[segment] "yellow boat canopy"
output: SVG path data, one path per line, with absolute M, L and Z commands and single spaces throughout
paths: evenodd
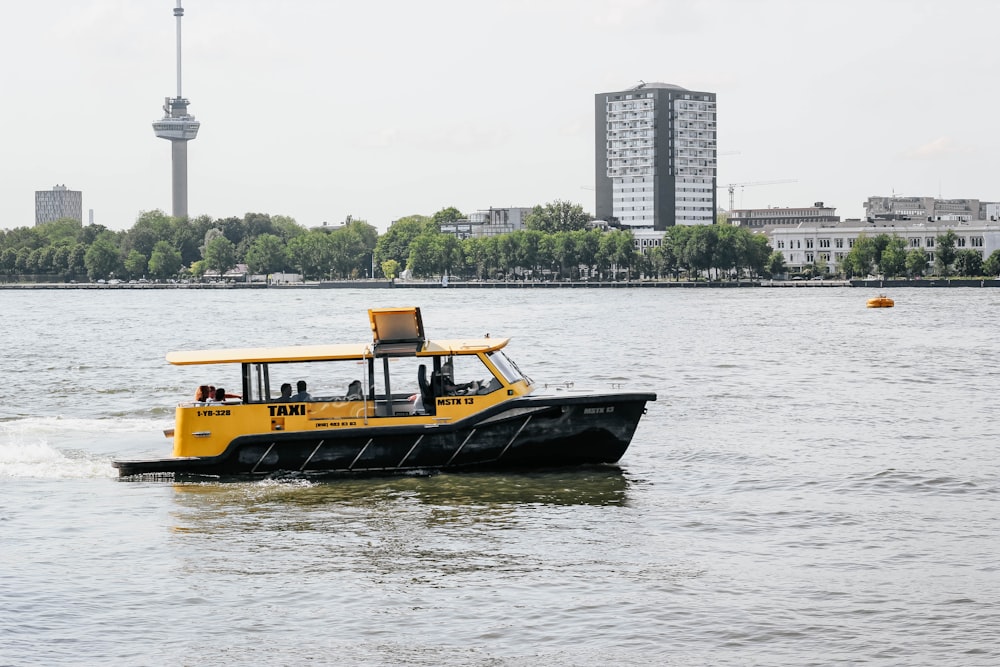
M 373 356 L 371 344 L 331 344 L 326 345 L 269 347 L 184 351 L 175 351 L 167 354 L 166 359 L 170 364 L 183 365 L 238 363 L 271 363 L 368 359 Z M 427 341 L 412 354 L 417 357 L 470 354 L 495 351 L 508 345 L 510 338 L 478 338 L 431 341 Z
M 372 309 L 368 310 L 373 337 L 372 344 L 341 344 L 227 349 L 171 352 L 166 355 L 167 362 L 177 365 L 238 363 L 274 363 L 368 359 L 374 356 L 442 356 L 456 354 L 474 354 L 497 350 L 509 343 L 509 338 L 491 338 L 426 341 L 419 307 Z

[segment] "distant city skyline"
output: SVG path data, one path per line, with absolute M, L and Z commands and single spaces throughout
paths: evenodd
M 1000 95 L 991 84 L 1000 58 L 987 34 L 969 28 L 997 24 L 1000 5 L 984 0 L 800 3 L 777 0 L 712 0 L 689 4 L 634 0 L 550 0 L 477 4 L 438 0 L 421 3 L 344 4 L 304 0 L 276 9 L 263 3 L 222 0 L 185 5 L 184 85 L 205 128 L 190 148 L 189 215 L 224 217 L 256 212 L 290 216 L 308 228 L 352 216 L 384 229 L 398 217 L 454 206 L 463 211 L 569 200 L 595 214 L 594 99 L 596 92 L 625 90 L 643 81 L 663 81 L 718 95 L 718 184 L 781 180 L 781 184 L 736 190 L 734 207 L 807 206 L 822 200 L 845 218 L 862 217 L 868 197 L 888 194 L 1000 200 L 992 159 L 1000 141 L 992 116 Z M 52 183 L 71 183 L 86 194 L 96 222 L 117 230 L 131 227 L 142 210 L 172 211 L 164 146 L 149 133 L 152 100 L 162 99 L 172 81 L 174 25 L 166 19 L 175 1 L 52 0 L 18 5 L 18 19 L 0 26 L 0 56 L 11 65 L 0 75 L 8 100 L 4 117 L 11 132 L 0 160 L 0 228 L 33 225 L 33 192 Z M 485 25 L 507 39 L 472 49 Z M 942 35 L 964 35 L 960 47 L 943 48 Z

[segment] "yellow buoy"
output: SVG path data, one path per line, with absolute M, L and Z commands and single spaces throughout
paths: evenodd
M 872 298 L 867 301 L 867 308 L 888 308 L 894 306 L 894 300 L 883 295 L 877 296 L 879 297 Z

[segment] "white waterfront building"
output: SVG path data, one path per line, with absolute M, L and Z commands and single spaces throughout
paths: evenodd
M 929 264 L 933 264 L 936 238 L 950 230 L 956 234 L 955 249 L 959 251 L 968 249 L 977 250 L 985 260 L 1000 247 L 1000 222 L 982 220 L 929 222 L 906 220 L 869 223 L 855 220 L 849 220 L 836 224 L 804 224 L 794 227 L 775 227 L 766 232 L 774 250 L 782 253 L 789 271 L 796 272 L 807 266 L 821 261 L 826 262 L 833 272 L 850 251 L 859 236 L 863 234 L 870 238 L 883 234 L 903 238 L 908 249 L 920 249 L 926 253 Z

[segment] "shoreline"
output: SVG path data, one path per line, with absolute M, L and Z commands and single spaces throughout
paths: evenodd
M 757 281 L 707 282 L 642 281 L 608 282 L 569 281 L 565 282 L 504 281 L 453 281 L 443 286 L 439 281 L 423 282 L 410 282 L 378 280 L 332 281 L 280 284 L 252 283 L 199 283 L 177 284 L 162 283 L 112 284 L 84 283 L 0 283 L 1 290 L 41 290 L 64 289 L 104 290 L 251 289 L 503 289 L 620 289 L 683 288 L 687 289 L 776 288 L 821 288 L 854 287 L 883 289 L 904 287 L 925 288 L 980 287 L 1000 287 L 1000 279 L 950 279 L 892 280 L 865 279 L 861 280 L 784 281 L 761 280 Z

